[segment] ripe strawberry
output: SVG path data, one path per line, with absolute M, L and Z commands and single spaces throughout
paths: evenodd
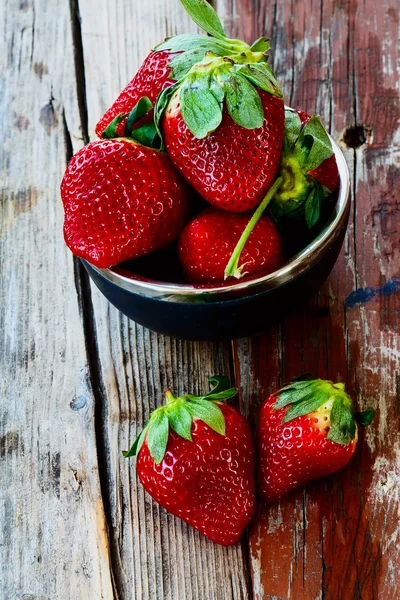
M 284 108 L 280 89 L 272 71 L 267 63 L 268 40 L 262 37 L 250 47 L 242 41 L 227 39 L 217 14 L 206 0 L 181 0 L 193 19 L 212 36 L 207 48 L 191 48 L 188 54 L 197 58 L 188 70 L 183 70 L 177 83 L 163 91 L 158 98 L 155 111 L 156 123 L 164 137 L 164 142 L 172 161 L 196 190 L 209 202 L 218 208 L 235 212 L 244 212 L 257 206 L 272 183 L 278 164 L 282 147 L 284 127 Z M 183 35 L 164 43 L 159 49 L 177 52 L 183 49 Z M 174 60 L 186 65 L 186 57 L 177 56 Z
M 317 116 L 310 116 L 302 111 L 285 108 L 285 134 L 281 162 L 277 175 L 283 179 L 282 184 L 270 204 L 269 210 L 276 220 L 286 219 L 305 220 L 309 229 L 313 228 L 319 221 L 339 182 L 339 175 L 335 157 L 330 139 Z
M 96 140 L 80 150 L 69 162 L 61 184 L 61 194 L 65 210 L 64 233 L 65 241 L 73 253 L 99 267 L 110 267 L 120 262 L 137 257 L 167 246 L 178 236 L 188 216 L 189 202 L 189 190 L 187 184 L 174 168 L 166 154 L 145 146 L 130 138 Z M 130 133 L 142 141 L 153 139 L 155 133 L 146 125 Z M 133 117 L 129 116 L 128 121 L 134 127 L 135 114 L 140 118 L 144 112 L 143 106 L 152 107 L 144 98 L 132 111 Z M 117 123 L 113 122 L 107 129 L 107 135 L 114 136 Z
M 354 452 L 358 438 L 357 423 L 366 425 L 371 422 L 375 412 L 371 409 L 358 413 L 354 413 L 351 399 L 345 391 L 342 383 L 333 384 L 329 381 L 305 379 L 298 379 L 270 396 L 263 403 L 259 416 L 257 445 L 259 458 L 258 475 L 260 496 L 265 501 L 275 501 L 296 488 L 314 479 L 333 473 L 347 464 Z
M 216 56 L 235 56 L 243 52 L 250 53 L 252 49 L 245 43 L 227 39 L 217 16 L 205 0 L 181 0 L 182 5 L 194 21 L 210 35 L 181 35 L 170 38 L 155 48 L 146 58 L 136 75 L 120 94 L 113 104 L 106 112 L 96 126 L 96 134 L 101 138 L 104 131 L 109 124 L 118 114 L 129 113 L 143 96 L 148 97 L 153 104 L 162 90 L 172 85 L 186 74 L 192 66 L 202 60 L 207 52 L 211 52 Z M 266 48 L 265 38 L 256 41 L 257 46 L 254 50 L 264 52 Z M 123 136 L 124 122 L 117 128 L 117 133 Z
M 167 403 L 153 412 L 148 423 L 125 456 L 137 456 L 137 473 L 144 488 L 159 504 L 215 542 L 222 545 L 231 545 L 238 541 L 251 518 L 255 508 L 254 489 L 254 448 L 251 433 L 246 420 L 233 408 L 220 402 L 235 395 L 237 390 L 230 387 L 229 377 L 212 377 L 209 382 L 217 384 L 215 388 L 205 396 L 184 395 L 176 399 L 170 391 L 165 392 Z
M 124 113 L 129 113 L 132 109 L 139 101 L 141 97 L 148 97 L 154 105 L 159 93 L 166 87 L 171 85 L 175 82 L 171 77 L 171 68 L 169 64 L 175 55 L 165 51 L 152 52 L 147 56 L 139 70 L 135 76 L 119 95 L 112 105 L 98 122 L 95 129 L 97 135 L 101 137 L 104 131 L 113 119 L 118 115 Z M 117 131 L 119 135 L 123 135 L 124 122 L 122 122 Z
M 210 207 L 204 210 L 186 225 L 179 239 L 178 253 L 181 266 L 187 280 L 194 283 L 211 283 L 224 281 L 224 274 L 226 266 L 243 232 L 253 215 L 246 213 L 230 213 Z M 281 237 L 274 222 L 264 215 L 256 225 L 241 254 L 241 266 L 236 268 L 240 274 L 246 275 L 246 279 L 252 278 L 266 274 L 275 270 L 283 259 L 283 245 Z
M 225 105 L 221 122 L 216 129 L 200 139 L 196 138 L 185 123 L 181 109 L 181 96 L 177 91 L 169 104 L 162 122 L 162 131 L 166 147 L 172 161 L 193 187 L 209 202 L 220 209 L 236 212 L 242 212 L 250 210 L 257 206 L 273 181 L 280 157 L 283 137 L 284 109 L 282 99 L 260 89 L 256 93 L 261 101 L 264 117 L 257 127 L 249 130 L 233 120 Z M 215 101 L 217 109 L 219 104 Z

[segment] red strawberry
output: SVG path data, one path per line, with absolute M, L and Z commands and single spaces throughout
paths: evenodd
M 262 90 L 258 90 L 265 116 L 262 126 L 249 130 L 235 123 L 225 107 L 221 123 L 216 130 L 197 140 L 185 123 L 180 108 L 179 92 L 175 94 L 169 105 L 162 123 L 162 131 L 167 150 L 174 164 L 194 188 L 209 202 L 220 209 L 236 212 L 249 211 L 259 204 L 272 182 L 279 162 L 283 137 L 284 109 L 282 100 Z
M 354 452 L 358 437 L 356 421 L 365 426 L 372 421 L 375 411 L 369 409 L 361 413 L 354 414 L 351 399 L 345 391 L 342 383 L 333 384 L 331 381 L 307 380 L 295 380 L 289 385 L 268 397 L 263 404 L 259 416 L 257 445 L 259 458 L 258 473 L 260 496 L 265 501 L 274 501 L 312 480 L 333 473 L 347 464 Z
M 235 395 L 237 390 L 229 387 L 229 379 L 225 377 L 212 377 L 209 382 L 216 383 L 216 387 L 208 394 L 200 397 L 187 395 L 175 398 L 169 390 L 166 394 L 167 404 L 159 408 L 152 414 L 149 422 L 125 456 L 137 455 L 137 472 L 142 485 L 155 500 L 170 512 L 183 520 L 213 541 L 222 545 L 230 545 L 238 542 L 254 511 L 254 450 L 252 436 L 246 420 L 233 408 L 220 402 Z
M 277 175 L 282 178 L 282 184 L 271 202 L 269 209 L 276 220 L 284 219 L 305 220 L 309 229 L 313 228 L 319 221 L 322 215 L 326 213 L 325 209 L 339 183 L 339 175 L 335 157 L 330 139 L 317 116 L 311 117 L 302 111 L 285 108 L 285 134 L 281 162 Z
M 99 267 L 110 267 L 120 262 L 140 256 L 166 246 L 178 236 L 188 215 L 189 191 L 185 182 L 173 167 L 167 155 L 124 138 L 94 141 L 82 149 L 70 160 L 61 185 L 61 194 L 65 211 L 64 234 L 66 243 L 73 253 Z
M 120 94 L 113 104 L 99 121 L 96 127 L 96 133 L 100 138 L 109 124 L 117 115 L 129 113 L 142 97 L 147 96 L 153 104 L 162 90 L 170 86 L 183 77 L 193 65 L 201 61 L 207 52 L 211 52 L 216 56 L 234 56 L 245 53 L 252 57 L 257 56 L 261 57 L 268 45 L 265 38 L 258 39 L 255 46 L 251 48 L 243 42 L 226 38 L 218 18 L 213 9 L 203 0 L 184 0 L 182 4 L 191 18 L 210 35 L 181 35 L 167 39 L 148 55 L 136 75 Z M 118 126 L 117 133 L 124 136 L 124 122 Z
M 281 153 L 284 128 L 284 109 L 281 90 L 267 62 L 268 40 L 262 37 L 250 47 L 242 41 L 227 38 L 217 14 L 206 0 L 184 0 L 184 6 L 195 21 L 213 37 L 208 39 L 208 47 L 205 54 L 201 36 L 195 40 L 199 48 L 194 47 L 186 54 L 200 58 L 192 63 L 190 70 L 183 71 L 176 84 L 164 90 L 158 98 L 155 110 L 155 121 L 164 137 L 164 142 L 172 161 L 196 190 L 209 202 L 219 208 L 234 212 L 245 212 L 257 206 L 273 181 Z M 161 49 L 175 52 L 184 49 L 183 35 L 161 45 Z M 186 66 L 187 59 L 179 56 L 174 59 Z
M 211 283 L 224 281 L 224 272 L 231 256 L 244 230 L 251 219 L 252 215 L 248 213 L 230 213 L 209 207 L 194 218 L 185 228 L 180 236 L 178 252 L 181 266 L 187 280 L 194 283 Z M 248 240 L 240 256 L 241 267 L 237 267 L 239 273 L 243 272 L 247 279 L 266 274 L 275 270 L 283 260 L 283 245 L 281 237 L 274 222 L 264 215 L 258 222 Z
M 320 166 L 315 169 L 310 171 L 309 173 L 318 180 L 321 184 L 329 189 L 329 191 L 334 192 L 339 183 L 339 172 L 334 154 L 333 154 L 323 162 Z M 300 110 L 294 110 L 300 117 L 302 129 L 311 118 L 311 116 Z
M 166 87 L 171 85 L 175 82 L 170 78 L 171 74 L 171 68 L 169 64 L 174 55 L 166 51 L 158 51 L 149 53 L 136 75 L 120 94 L 96 125 L 96 134 L 100 137 L 111 121 L 119 114 L 129 113 L 135 105 L 139 102 L 140 98 L 146 96 L 154 104 L 159 93 Z M 117 131 L 119 135 L 123 136 L 124 121 L 119 126 Z

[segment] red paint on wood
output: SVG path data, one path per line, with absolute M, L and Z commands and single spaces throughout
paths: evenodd
M 374 1 L 330 0 L 321 2 L 289 1 L 269 3 L 264 1 L 236 0 L 234 14 L 226 21 L 233 31 L 251 40 L 265 33 L 271 35 L 271 60 L 286 93 L 286 102 L 310 112 L 317 111 L 332 128 L 332 134 L 339 141 L 345 129 L 356 123 L 366 126 L 366 143 L 357 150 L 344 147 L 353 182 L 354 204 L 347 237 L 336 267 L 316 298 L 305 308 L 256 338 L 234 343 L 234 361 L 242 408 L 255 426 L 259 405 L 267 394 L 294 375 L 308 371 L 317 376 L 344 381 L 358 408 L 371 406 L 377 409 L 377 417 L 369 430 L 361 433 L 355 456 L 346 468 L 331 477 L 315 482 L 296 492 L 276 505 L 259 507 L 250 531 L 250 556 L 255 599 L 325 600 L 376 599 L 395 600 L 400 587 L 399 524 L 400 468 L 399 420 L 400 412 L 400 341 L 399 336 L 400 294 L 379 295 L 368 303 L 345 309 L 346 297 L 359 287 L 380 286 L 400 273 L 399 139 L 398 132 L 400 114 L 398 60 L 399 14 L 395 0 Z

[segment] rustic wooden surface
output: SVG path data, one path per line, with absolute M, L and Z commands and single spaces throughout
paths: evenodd
M 266 32 L 272 39 L 271 60 L 291 105 L 320 114 L 345 151 L 353 180 L 353 211 L 345 244 L 337 265 L 317 297 L 303 309 L 259 336 L 230 344 L 188 343 L 157 336 L 127 320 L 105 301 L 64 246 L 62 238 L 62 210 L 57 189 L 69 156 L 93 136 L 95 122 L 135 71 L 150 48 L 168 34 L 195 30 L 176 0 L 69 0 L 4 0 L 0 4 L 1 107 L 0 278 L 0 598 L 6 600 L 188 599 L 325 600 L 396 600 L 400 592 L 400 439 L 400 334 L 399 73 L 399 0 L 310 0 L 218 0 L 215 4 L 229 33 L 251 40 Z M 120 457 L 168 385 L 179 391 L 205 389 L 208 375 L 222 371 L 234 377 L 240 390 L 238 404 L 254 426 L 259 404 L 268 392 L 293 375 L 305 372 L 344 381 L 360 407 L 373 406 L 378 410 L 375 423 L 362 437 L 355 458 L 341 473 L 309 485 L 275 507 L 261 507 L 241 544 L 223 550 L 154 504 L 137 483 L 133 464 Z

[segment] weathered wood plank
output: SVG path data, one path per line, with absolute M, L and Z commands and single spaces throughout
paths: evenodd
M 399 25 L 396 3 L 310 2 L 257 3 L 254 14 L 249 10 L 250 2 L 236 0 L 236 13 L 247 12 L 247 18 L 239 22 L 233 17 L 232 24 L 248 38 L 271 32 L 274 22 L 273 61 L 278 77 L 286 83 L 285 91 L 293 106 L 319 113 L 331 127 L 334 137 L 339 140 L 345 128 L 356 123 L 366 125 L 366 143 L 354 150 L 344 146 L 354 183 L 354 209 L 344 249 L 332 275 L 319 294 L 304 310 L 254 340 L 240 340 L 235 346 L 235 365 L 244 407 L 250 397 L 249 413 L 253 415 L 262 398 L 279 384 L 302 372 L 312 372 L 318 376 L 344 380 L 360 408 L 372 406 L 378 409 L 376 423 L 363 435 L 355 457 L 345 470 L 329 479 L 311 484 L 275 506 L 261 508 L 250 535 L 252 570 L 255 598 L 277 598 L 300 599 L 397 598 L 399 586 L 399 514 L 400 459 L 398 430 L 399 334 L 398 316 L 400 259 L 395 250 L 399 239 L 399 207 L 395 195 L 399 174 L 399 77 L 395 44 L 388 41 L 398 39 Z
M 82 145 L 102 112 L 131 77 L 152 44 L 179 30 L 194 31 L 177 1 L 150 0 L 146 3 L 71 0 L 68 7 L 55 2 L 8 0 L 0 4 L 4 66 L 1 98 L 8 111 L 0 115 L 4 140 L 0 162 L 5 174 L 0 197 L 0 332 L 0 395 L 1 527 L 0 592 L 7 598 L 191 598 L 251 598 L 250 571 L 256 598 L 315 599 L 396 598 L 399 585 L 399 515 L 400 453 L 397 422 L 399 378 L 399 208 L 394 191 L 399 178 L 398 81 L 396 48 L 399 26 L 395 0 L 386 0 L 380 7 L 370 2 L 267 2 L 263 0 L 218 0 L 217 5 L 230 32 L 251 40 L 266 32 L 272 34 L 272 61 L 292 105 L 320 113 L 338 140 L 349 123 L 364 123 L 368 143 L 357 150 L 346 150 L 354 181 L 354 211 L 343 253 L 328 283 L 306 308 L 256 339 L 236 341 L 232 368 L 229 345 L 179 343 L 150 333 L 123 318 L 90 286 L 78 263 L 74 265 L 62 241 L 58 184 L 68 155 Z M 137 483 L 133 465 L 120 456 L 169 385 L 178 391 L 205 389 L 208 374 L 234 371 L 240 388 L 240 405 L 254 426 L 259 405 L 266 393 L 302 370 L 345 381 L 360 406 L 378 407 L 376 426 L 369 430 L 349 468 L 328 480 L 314 483 L 275 507 L 261 507 L 250 531 L 251 570 L 246 542 L 229 550 L 215 546 L 153 503 Z
M 187 343 L 158 336 L 130 322 L 109 305 L 97 290 L 92 289 L 101 391 L 104 451 L 102 463 L 104 490 L 109 499 L 108 510 L 112 559 L 117 589 L 121 598 L 142 600 L 187 598 L 208 600 L 247 599 L 251 597 L 250 577 L 247 565 L 247 548 L 245 544 L 225 549 L 212 543 L 158 506 L 144 491 L 137 480 L 134 463 L 123 458 L 120 451 L 128 448 L 154 408 L 163 403 L 163 391 L 169 387 L 179 392 L 208 390 L 207 377 L 217 372 L 230 374 L 230 344 Z M 149 50 L 166 36 L 180 32 L 197 31 L 176 0 L 150 0 L 146 3 L 101 0 L 97 4 L 87 1 L 80 3 L 89 124 L 91 136 L 97 120 L 127 82 L 131 79 Z
M 0 120 L 2 133 L 0 164 L 3 173 L 0 200 L 0 459 L 1 463 L 0 504 L 0 596 L 5 599 L 30 598 L 53 599 L 113 598 L 113 588 L 109 564 L 107 531 L 99 482 L 94 421 L 93 393 L 88 369 L 82 320 L 83 307 L 74 283 L 73 260 L 62 239 L 62 207 L 59 198 L 59 185 L 71 147 L 82 145 L 76 87 L 69 3 L 37 0 L 33 2 L 6 0 L 0 6 L 2 33 L 0 37 L 2 63 Z

